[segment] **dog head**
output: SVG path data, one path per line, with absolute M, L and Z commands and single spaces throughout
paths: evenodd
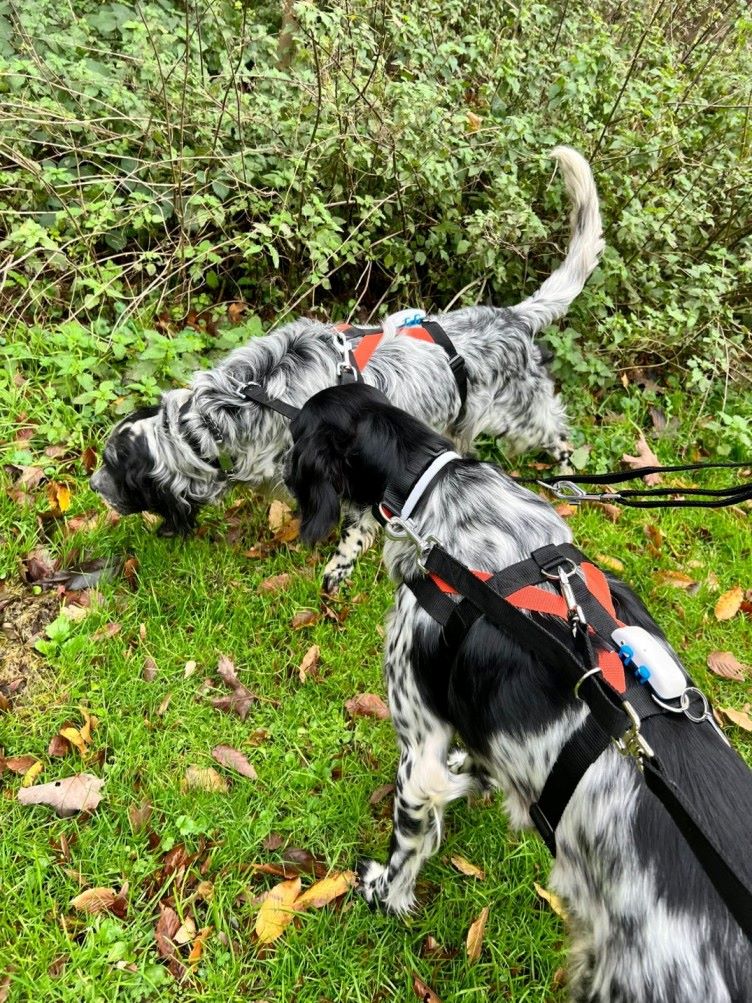
M 338 521 L 343 499 L 365 508 L 382 500 L 387 486 L 419 474 L 419 469 L 411 469 L 423 454 L 420 447 L 452 449 L 450 441 L 438 435 L 420 421 L 390 404 L 387 398 L 377 389 L 360 383 L 328 388 L 311 397 L 290 426 L 294 445 L 289 455 L 285 480 L 300 509 L 302 538 L 308 542 L 324 539 Z
M 166 535 L 177 533 L 184 535 L 195 525 L 195 516 L 200 504 L 186 491 L 187 480 L 169 476 L 155 454 L 155 444 L 161 429 L 161 406 L 151 406 L 138 409 L 121 421 L 112 432 L 104 450 L 102 466 L 91 476 L 90 485 L 110 506 L 122 515 L 148 511 L 165 518 L 159 533 Z

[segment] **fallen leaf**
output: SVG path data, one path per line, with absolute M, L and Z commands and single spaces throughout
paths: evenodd
M 292 847 L 285 850 L 283 857 L 284 863 L 293 865 L 297 870 L 297 872 L 308 873 L 319 879 L 325 878 L 328 873 L 328 867 L 326 861 L 316 857 L 308 850 L 301 848 Z
M 147 657 L 144 662 L 144 665 L 142 671 L 142 678 L 147 682 L 151 682 L 155 679 L 158 672 L 157 662 L 151 657 Z
M 195 766 L 189 766 L 186 771 L 181 786 L 182 791 L 197 790 L 211 792 L 227 793 L 229 786 L 226 780 L 212 767 L 203 768 Z
M 270 732 L 265 728 L 258 728 L 248 737 L 247 744 L 253 747 L 257 747 L 265 743 L 270 737 Z
M 197 662 L 194 660 L 190 660 L 185 663 L 183 672 L 184 678 L 189 678 L 196 672 L 197 666 Z
M 575 514 L 577 510 L 575 506 L 567 503 L 560 503 L 555 506 L 555 510 L 561 518 L 570 518 Z
M 534 888 L 539 897 L 548 903 L 552 911 L 563 920 L 568 920 L 566 909 L 561 899 L 554 893 L 546 889 L 535 881 Z
M 163 698 L 160 704 L 157 709 L 157 716 L 163 716 L 166 712 L 171 702 L 172 698 L 172 692 L 168 691 Z
M 648 550 L 653 557 L 659 556 L 662 551 L 663 545 L 663 534 L 659 526 L 653 523 L 644 525 L 643 530 L 648 542 Z
M 159 955 L 168 962 L 168 968 L 175 978 L 179 979 L 183 977 L 186 969 L 179 959 L 174 938 L 181 925 L 179 917 L 173 909 L 160 903 L 160 915 L 155 930 L 155 939 Z
M 718 707 L 718 711 L 726 720 L 747 732 L 752 732 L 752 718 L 748 712 L 749 704 L 743 711 L 735 708 L 728 708 Z
M 21 784 L 21 788 L 27 788 L 32 786 L 43 770 L 43 764 L 37 761 L 31 765 L 24 775 Z
M 612 523 L 616 523 L 621 517 L 624 511 L 619 506 L 609 503 L 604 503 L 600 505 L 600 509 Z
M 416 975 L 413 979 L 413 988 L 416 995 L 422 1003 L 443 1003 L 435 992 Z
M 20 469 L 21 473 L 14 483 L 15 488 L 32 489 L 38 486 L 45 476 L 43 468 L 34 466 L 22 466 Z
M 154 808 L 149 800 L 143 800 L 140 805 L 131 805 L 128 809 L 128 815 L 132 830 L 135 833 L 143 829 L 150 819 Z
M 255 769 L 245 756 L 237 750 L 227 745 L 218 745 L 212 749 L 212 756 L 220 765 L 233 770 L 245 777 L 253 780 L 257 780 L 257 774 Z
M 420 953 L 422 957 L 434 958 L 440 960 L 449 960 L 457 956 L 458 952 L 456 948 L 446 949 L 432 936 L 428 934 L 421 945 Z
M 23 776 L 31 769 L 34 764 L 38 762 L 35 756 L 26 754 L 28 755 L 15 756 L 4 758 L 0 757 L 0 773 L 3 769 L 7 769 L 15 773 Z
M 6 1003 L 10 989 L 11 981 L 10 975 L 7 975 L 0 980 L 0 1003 Z
M 622 461 L 628 465 L 631 469 L 639 469 L 643 467 L 659 466 L 660 462 L 656 455 L 648 445 L 643 434 L 641 434 L 636 446 L 636 455 L 623 454 Z M 661 481 L 661 475 L 657 473 L 652 473 L 644 476 L 643 479 L 647 485 L 652 486 L 659 484 Z
M 371 795 L 369 799 L 369 804 L 373 806 L 377 805 L 395 791 L 395 785 L 391 783 L 379 786 Z
M 127 884 L 124 884 L 120 892 L 106 887 L 95 887 L 86 890 L 71 900 L 70 904 L 75 910 L 92 915 L 97 915 L 103 912 L 110 912 L 124 919 L 127 909 Z
M 22 562 L 24 568 L 23 577 L 26 583 L 31 584 L 43 583 L 55 574 L 56 564 L 53 560 L 48 551 L 42 548 L 38 548 L 25 557 Z
M 68 817 L 80 811 L 94 811 L 103 796 L 99 793 L 105 781 L 87 773 L 85 773 L 60 780 L 19 790 L 17 798 L 20 803 L 25 805 L 40 804 L 52 807 L 60 817 Z
M 229 695 L 212 699 L 211 703 L 214 708 L 225 712 L 236 713 L 244 721 L 250 709 L 251 704 L 256 700 L 256 696 L 241 683 L 237 676 L 234 664 L 229 657 L 222 655 L 218 661 L 218 672 L 222 680 L 233 692 Z
M 47 752 L 49 756 L 58 758 L 63 757 L 71 751 L 71 744 L 61 735 L 57 733 L 50 741 Z
M 468 876 L 473 877 L 479 880 L 485 880 L 486 874 L 483 870 L 470 862 L 465 858 L 459 855 L 450 857 L 452 865 L 462 874 Z
M 289 573 L 282 573 L 270 577 L 261 582 L 258 588 L 259 591 L 271 593 L 279 591 L 287 587 L 291 581 L 292 575 Z
M 282 881 L 270 890 L 262 903 L 256 919 L 255 932 L 259 942 L 263 944 L 271 943 L 280 937 L 296 915 L 294 904 L 301 891 L 301 878 L 296 878 Z
M 138 587 L 138 576 L 139 562 L 136 557 L 128 557 L 123 564 L 123 577 L 130 588 L 135 591 Z
M 720 596 L 715 605 L 714 612 L 716 620 L 721 621 L 731 620 L 739 610 L 744 599 L 744 593 L 741 587 L 737 586 L 729 590 Z
M 740 662 L 732 652 L 713 651 L 708 655 L 707 662 L 708 668 L 716 675 L 722 678 L 738 681 L 743 681 L 746 673 L 750 671 L 749 667 Z
M 371 717 L 379 719 L 385 719 L 390 717 L 390 713 L 388 708 L 380 696 L 372 693 L 362 693 L 346 701 L 345 707 L 350 717 L 353 718 L 358 716 Z
M 308 609 L 300 611 L 294 615 L 290 623 L 292 629 L 302 629 L 316 624 L 319 619 L 319 613 L 313 610 Z
M 183 922 L 174 935 L 174 942 L 178 945 L 185 945 L 192 942 L 196 935 L 196 926 L 194 921 L 190 916 L 186 916 Z
M 87 474 L 92 474 L 96 469 L 98 462 L 97 454 L 93 447 L 90 446 L 85 448 L 81 456 L 81 461 Z
M 318 675 L 318 669 L 320 661 L 320 649 L 318 645 L 311 645 L 307 651 L 302 660 L 298 670 L 299 679 L 301 683 L 305 683 L 308 676 L 314 677 Z
M 478 132 L 482 124 L 482 118 L 472 111 L 468 111 L 466 114 L 467 118 L 467 131 L 471 133 Z
M 70 488 L 66 485 L 53 481 L 48 484 L 47 491 L 50 504 L 50 509 L 53 516 L 61 516 L 69 509 L 71 501 L 71 493 Z
M 268 851 L 274 851 L 280 848 L 284 842 L 282 835 L 276 832 L 272 832 L 262 841 L 262 847 Z
M 661 570 L 656 573 L 655 578 L 662 584 L 689 591 L 693 591 L 697 589 L 698 585 L 697 581 L 682 572 L 674 570 Z
M 484 934 L 490 910 L 490 907 L 486 906 L 481 911 L 478 917 L 471 925 L 468 932 L 466 940 L 466 952 L 469 963 L 475 963 L 479 958 L 481 953 Z
M 235 325 L 241 322 L 243 315 L 249 306 L 246 303 L 241 301 L 230 302 L 228 306 L 227 311 L 228 318 L 231 324 Z
M 202 958 L 204 946 L 213 928 L 208 926 L 202 928 L 194 938 L 190 953 L 188 957 L 188 966 L 196 966 Z
M 617 573 L 622 573 L 625 569 L 625 565 L 620 559 L 604 554 L 596 554 L 596 559 L 598 563 L 608 569 Z
M 321 908 L 337 898 L 343 895 L 356 885 L 356 874 L 352 871 L 348 870 L 330 875 L 316 882 L 301 895 L 294 903 L 295 910 L 302 911 L 308 908 Z
M 207 902 L 211 901 L 214 895 L 214 886 L 212 882 L 207 880 L 201 880 L 196 888 L 196 897 Z

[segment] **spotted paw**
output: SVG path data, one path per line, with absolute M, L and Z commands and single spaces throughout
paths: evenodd
M 352 571 L 352 564 L 349 562 L 344 562 L 337 558 L 334 558 L 325 566 L 322 584 L 323 591 L 328 595 L 333 595 L 337 593 L 342 585 L 349 579 Z
M 377 907 L 382 901 L 385 883 L 386 867 L 372 860 L 362 860 L 357 865 L 356 869 L 358 878 L 357 891 L 365 900 L 372 909 Z

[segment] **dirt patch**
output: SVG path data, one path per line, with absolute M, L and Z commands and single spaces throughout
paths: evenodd
M 18 588 L 0 592 L 0 692 L 17 703 L 21 694 L 26 698 L 40 686 L 49 682 L 50 670 L 46 663 L 34 650 L 34 643 L 43 636 L 46 628 L 58 615 L 60 608 L 60 600 L 57 594 L 48 592 L 36 595 L 29 590 Z

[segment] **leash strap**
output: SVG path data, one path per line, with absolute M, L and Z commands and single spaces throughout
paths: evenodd
M 238 388 L 238 394 L 245 399 L 271 409 L 289 420 L 295 419 L 300 414 L 300 409 L 278 398 L 270 397 L 260 385 L 253 383 L 244 384 Z

